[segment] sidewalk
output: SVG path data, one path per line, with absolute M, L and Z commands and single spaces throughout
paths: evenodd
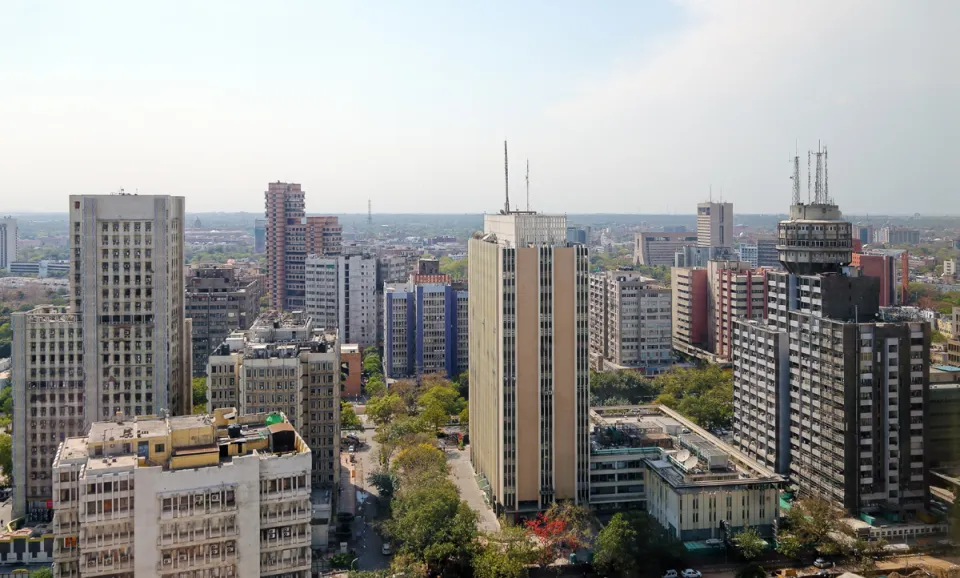
M 341 453 L 340 490 L 338 504 L 338 513 L 344 512 L 356 515 L 357 511 L 356 496 L 356 489 L 352 475 L 354 471 L 353 467 L 349 462 L 349 458 Z

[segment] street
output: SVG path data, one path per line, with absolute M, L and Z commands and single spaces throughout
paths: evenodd
M 352 464 L 356 472 L 351 487 L 344 491 L 356 491 L 357 516 L 353 523 L 353 533 L 351 545 L 357 553 L 358 558 L 356 566 L 357 570 L 367 570 L 388 569 L 391 557 L 383 555 L 381 551 L 383 540 L 373 529 L 369 523 L 378 517 L 377 490 L 367 482 L 367 476 L 379 468 L 379 445 L 373 440 L 374 430 L 372 424 L 366 425 L 365 416 L 360 415 L 365 424 L 365 429 L 360 435 L 364 442 L 355 452 L 356 463 Z
M 469 451 L 454 448 L 446 450 L 450 469 L 450 478 L 459 489 L 462 499 L 466 501 L 470 507 L 478 513 L 478 530 L 483 531 L 494 532 L 499 530 L 499 524 L 496 516 L 490 507 L 486 504 L 483 492 L 481 491 L 477 482 L 475 473 L 469 459 Z

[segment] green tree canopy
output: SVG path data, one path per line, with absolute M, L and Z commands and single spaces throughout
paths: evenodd
M 384 380 L 381 375 L 373 375 L 369 377 L 365 386 L 366 393 L 370 398 L 379 397 L 385 394 L 387 390 Z
M 436 571 L 454 571 L 458 568 L 466 570 L 470 565 L 477 535 L 476 514 L 459 496 L 455 485 L 446 478 L 424 485 L 402 486 L 393 503 L 392 519 L 387 523 L 390 534 L 402 543 L 401 552 L 426 563 Z
M 730 427 L 733 416 L 733 391 L 732 374 L 716 365 L 709 364 L 701 368 L 686 368 L 673 370 L 657 376 L 655 382 L 661 392 L 655 402 L 676 410 L 699 425 L 706 428 L 723 427 Z
M 480 546 L 473 562 L 473 575 L 477 578 L 522 578 L 528 575 L 528 566 L 536 563 L 541 557 L 541 548 L 536 540 L 532 539 L 522 527 L 509 525 L 505 519 L 501 519 L 499 531 L 482 535 L 480 539 Z
M 617 513 L 599 533 L 595 542 L 595 548 L 594 565 L 601 571 L 611 576 L 621 576 L 625 577 L 636 576 L 641 572 L 635 549 L 638 541 L 638 532 L 623 514 Z
M 0 433 L 0 472 L 6 480 L 9 485 L 13 485 L 12 443 L 12 439 L 10 435 L 6 433 Z M 17 482 L 22 484 L 22 480 Z
M 648 402 L 655 398 L 659 392 L 654 380 L 646 378 L 637 372 L 628 370 L 598 372 L 590 370 L 591 403 L 595 405 L 611 405 L 615 403 L 634 404 Z
M 371 353 L 364 357 L 362 365 L 362 371 L 370 376 L 375 375 L 383 375 L 382 365 L 382 361 L 378 353 Z
M 595 543 L 595 562 L 598 568 L 602 567 L 611 574 L 617 576 L 635 576 L 647 569 L 656 572 L 678 566 L 682 560 L 684 550 L 681 542 L 668 534 L 658 522 L 645 512 L 628 512 L 614 516 L 619 518 L 616 524 L 610 523 L 599 534 Z
M 733 542 L 741 556 L 748 561 L 759 557 L 762 553 L 765 546 L 765 542 L 755 528 L 747 527 L 733 537 Z
M 362 429 L 362 423 L 356 413 L 352 404 L 347 402 L 341 401 L 341 430 L 345 431 Z
M 805 498 L 793 501 L 786 514 L 784 527 L 778 532 L 778 551 L 790 557 L 798 557 L 805 552 L 814 551 L 825 554 L 836 554 L 842 549 L 833 536 L 840 535 L 852 536 L 852 531 L 848 525 L 843 522 L 844 512 L 837 506 L 822 498 Z
M 414 484 L 419 485 L 426 484 L 446 476 L 448 469 L 446 455 L 435 446 L 426 443 L 422 443 L 400 450 L 394 462 L 394 466 L 402 485 L 406 486 Z
M 392 420 L 395 416 L 402 415 L 406 415 L 406 406 L 403 400 L 397 395 L 392 393 L 383 396 L 370 399 L 367 403 L 366 408 L 366 414 L 378 424 L 383 424 Z

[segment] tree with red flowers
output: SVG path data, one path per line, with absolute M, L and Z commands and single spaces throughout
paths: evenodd
M 543 547 L 540 565 L 547 565 L 587 544 L 591 534 L 590 525 L 585 508 L 566 502 L 554 504 L 545 512 L 539 514 L 535 519 L 526 521 L 525 526 L 528 532 L 537 538 Z

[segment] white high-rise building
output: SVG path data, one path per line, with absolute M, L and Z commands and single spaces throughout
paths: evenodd
M 18 244 L 18 230 L 17 221 L 10 217 L 0 218 L 0 269 L 7 270 L 11 264 L 17 260 Z
M 67 437 L 81 434 L 91 421 L 121 416 L 152 415 L 164 410 L 175 414 L 189 414 L 192 408 L 191 383 L 191 333 L 184 312 L 184 199 L 180 196 L 120 195 L 70 196 L 69 226 L 71 253 L 69 308 L 64 310 L 48 307 L 14 315 L 13 380 L 16 414 L 14 446 L 14 513 L 42 519 L 47 512 L 52 489 L 48 473 L 54 445 Z
M 54 492 L 54 575 L 58 578 L 105 576 L 121 578 L 148 576 L 171 578 L 184 576 L 241 577 L 279 576 L 298 578 L 310 577 L 312 548 L 318 529 L 326 539 L 325 527 L 311 525 L 311 450 L 281 414 L 239 414 L 231 407 L 208 415 L 105 421 L 92 424 L 88 436 L 66 438 L 53 457 Z
M 364 346 L 376 344 L 378 331 L 377 259 L 373 256 L 355 254 L 336 257 L 325 257 L 312 255 L 305 261 L 305 312 L 314 319 L 315 325 L 329 329 L 338 328 L 342 343 L 355 343 Z M 336 306 L 336 318 L 332 315 Z
M 729 202 L 710 202 L 698 203 L 697 226 L 697 247 L 732 248 L 732 241 L 734 230 L 733 204 Z

